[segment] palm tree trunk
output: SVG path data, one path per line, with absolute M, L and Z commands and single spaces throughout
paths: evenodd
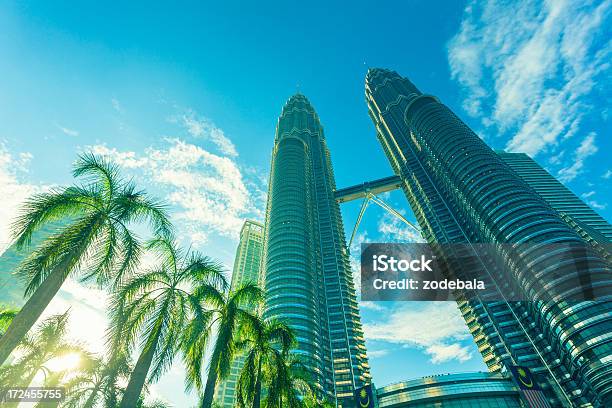
M 134 369 L 130 376 L 130 379 L 122 399 L 120 406 L 120 408 L 131 408 L 135 407 L 142 392 L 143 387 L 154 356 L 161 333 L 160 326 L 156 324 L 156 330 L 152 336 L 152 340 L 147 344 L 141 353 Z
M 67 276 L 66 270 L 68 266 L 70 259 L 66 259 L 57 266 L 47 277 L 30 297 L 17 315 L 15 316 L 7 330 L 0 338 L 0 365 L 2 365 L 27 333 L 33 326 L 51 301 L 60 289 Z
M 111 373 L 105 383 L 105 390 L 106 388 L 105 397 L 105 403 L 107 407 L 117 407 L 117 378 L 118 376 L 116 372 L 111 372 Z
M 254 393 L 255 392 L 253 400 L 253 408 L 260 408 L 261 390 L 261 365 L 262 367 L 261 355 L 258 362 L 258 367 L 256 375 L 257 375 L 255 387 Z
M 99 381 L 94 387 L 88 398 L 83 406 L 83 408 L 94 408 L 96 400 L 97 395 L 101 388 L 102 385 Z
M 121 346 L 121 335 L 125 321 L 123 320 L 118 329 L 118 334 L 112 340 L 112 344 L 110 349 L 110 354 L 108 364 L 108 373 L 107 377 L 103 385 L 106 391 L 105 394 L 105 403 L 107 407 L 111 407 L 113 408 L 117 406 L 117 380 L 119 376 L 117 367 L 118 361 L 117 363 L 118 358 L 124 358 L 123 351 L 120 351 Z M 125 354 L 129 354 L 127 350 Z
M 213 400 L 218 374 L 217 369 L 220 357 L 217 345 L 215 345 L 215 348 L 211 357 L 207 379 L 203 397 L 200 408 L 211 408 Z
M 107 367 L 111 367 L 104 370 L 108 373 L 103 381 L 102 380 L 101 389 L 103 390 L 105 407 L 117 407 L 117 380 L 119 376 L 117 366 L 118 355 L 123 352 L 119 351 L 119 341 L 117 340 L 118 336 L 112 342 L 109 359 Z M 119 357 L 123 359 L 123 356 Z

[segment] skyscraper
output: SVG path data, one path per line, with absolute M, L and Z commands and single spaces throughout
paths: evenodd
M 605 293 L 610 293 L 610 266 L 594 247 L 586 246 L 582 254 L 575 254 L 576 263 L 556 264 L 555 268 L 537 269 L 537 262 L 551 259 L 546 257 L 535 259 L 535 254 L 522 249 L 516 254 L 505 253 L 505 243 L 525 243 L 543 245 L 557 242 L 581 244 L 586 242 L 577 229 L 565 219 L 540 195 L 452 112 L 434 96 L 422 94 L 409 80 L 392 71 L 381 69 L 370 69 L 366 77 L 366 99 L 370 115 L 376 127 L 378 139 L 394 171 L 402 180 L 402 188 L 428 243 L 492 243 L 498 245 L 500 253 L 506 260 L 517 259 L 529 267 L 520 270 L 509 261 L 499 276 L 519 283 L 523 288 L 549 286 L 549 290 L 560 294 L 561 300 L 546 299 L 542 291 L 526 291 L 527 302 L 506 302 L 500 294 L 490 293 L 492 301 L 464 300 L 459 302 L 460 310 L 490 371 L 504 371 L 509 365 L 524 365 L 537 375 L 554 406 L 587 406 L 604 407 L 612 404 L 612 301 L 566 302 L 563 295 L 574 288 L 580 278 L 592 274 L 593 283 Z M 567 268 L 577 268 L 576 273 L 564 273 Z M 556 273 L 561 279 L 550 278 Z
M 544 199 L 557 211 L 570 217 L 582 228 L 598 238 L 602 241 L 612 241 L 612 226 L 603 218 L 566 187 L 543 168 L 534 160 L 524 153 L 519 153 L 497 152 L 501 159 L 507 164 Z
M 261 258 L 263 250 L 263 225 L 255 221 L 250 220 L 246 220 L 240 232 L 240 239 L 234 262 L 231 284 L 231 289 L 235 289 L 246 283 L 251 282 L 261 284 L 262 278 L 260 274 L 261 268 Z M 215 401 L 222 406 L 226 408 L 231 408 L 235 406 L 236 392 L 236 387 L 240 372 L 244 364 L 244 357 L 239 355 L 233 361 L 231 367 L 229 377 L 218 385 L 215 390 Z
M 360 319 L 339 206 L 334 197 L 335 181 L 329 152 L 317 113 L 304 95 L 296 94 L 287 101 L 278 120 L 272 158 L 266 214 L 264 256 L 266 301 L 265 316 L 284 320 L 295 330 L 297 337 L 297 354 L 312 374 L 318 394 L 347 407 L 347 400 L 352 400 L 354 389 L 369 382 L 370 376 Z

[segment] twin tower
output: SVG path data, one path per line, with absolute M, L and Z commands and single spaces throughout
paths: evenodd
M 298 94 L 291 97 L 284 107 L 278 122 L 272 156 L 265 227 L 264 261 L 266 301 L 265 316 L 282 319 L 290 323 L 297 335 L 297 353 L 313 375 L 320 395 L 328 395 L 330 400 L 352 400 L 354 390 L 370 382 L 369 368 L 340 209 L 334 195 L 336 188 L 330 155 L 318 115 L 305 96 Z
M 556 293 L 572 290 L 572 279 L 580 280 L 587 273 L 603 301 L 568 302 L 551 299 L 534 290 L 524 294 L 529 301 L 517 302 L 500 301 L 463 300 L 458 305 L 491 372 L 508 372 L 513 364 L 528 367 L 536 375 L 552 406 L 612 407 L 612 320 L 610 251 L 599 244 L 612 239 L 612 227 L 583 203 L 555 199 L 560 194 L 570 193 L 526 155 L 494 152 L 436 97 L 422 94 L 409 80 L 390 70 L 370 69 L 366 77 L 366 101 L 381 145 L 396 175 L 421 228 L 423 237 L 430 243 L 493 243 L 503 252 L 506 244 L 576 242 L 588 244 L 577 272 L 562 280 L 564 265 L 539 269 L 532 266 L 515 271 L 514 260 L 509 258 L 507 268 L 491 278 L 518 280 L 521 287 L 558 285 Z M 287 101 L 278 120 L 272 156 L 261 265 L 266 295 L 265 316 L 285 320 L 296 331 L 298 343 L 295 352 L 309 369 L 319 394 L 344 407 L 354 407 L 354 390 L 371 383 L 371 379 L 341 214 L 335 195 L 336 188 L 330 155 L 318 115 L 304 95 L 296 94 Z M 517 254 L 523 265 L 536 265 L 540 260 L 526 250 Z M 547 188 L 559 184 L 559 192 Z M 540 168 L 546 176 L 537 176 Z

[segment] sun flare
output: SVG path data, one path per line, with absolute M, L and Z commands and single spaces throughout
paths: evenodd
M 79 364 L 81 360 L 81 357 L 79 353 L 70 353 L 58 357 L 53 359 L 47 364 L 47 368 L 52 372 L 67 371 L 76 368 Z

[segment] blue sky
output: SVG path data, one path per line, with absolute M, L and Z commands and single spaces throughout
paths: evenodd
M 364 101 L 364 77 L 368 67 L 392 68 L 411 79 L 422 91 L 438 96 L 494 148 L 528 152 L 610 221 L 611 217 L 610 104 L 611 2 L 522 0 L 471 2 L 449 1 L 353 2 L 349 3 L 311 2 L 297 6 L 287 2 L 203 2 L 110 4 L 95 2 L 3 2 L 0 8 L 0 219 L 0 245 L 8 243 L 7 225 L 20 201 L 34 191 L 71 181 L 69 169 L 77 153 L 90 150 L 113 157 L 131 177 L 152 193 L 170 202 L 182 240 L 231 266 L 241 221 L 246 217 L 262 218 L 275 122 L 286 99 L 298 89 L 310 99 L 323 121 L 339 187 L 389 175 L 391 170 L 379 146 Z M 485 369 L 451 304 L 363 304 L 362 312 L 374 378 L 378 385 L 429 374 Z M 77 323 L 89 322 L 93 349 L 105 323 L 100 293 L 71 281 L 51 310 L 73 304 L 74 334 L 84 336 Z M 371 206 L 356 241 L 413 239 L 400 223 Z M 186 401 L 172 388 L 181 386 L 180 366 L 175 366 L 152 391 L 182 407 Z M 348 236 L 354 224 L 360 203 L 347 203 L 342 208 Z M 412 218 L 402 194 L 393 193 L 384 198 Z

